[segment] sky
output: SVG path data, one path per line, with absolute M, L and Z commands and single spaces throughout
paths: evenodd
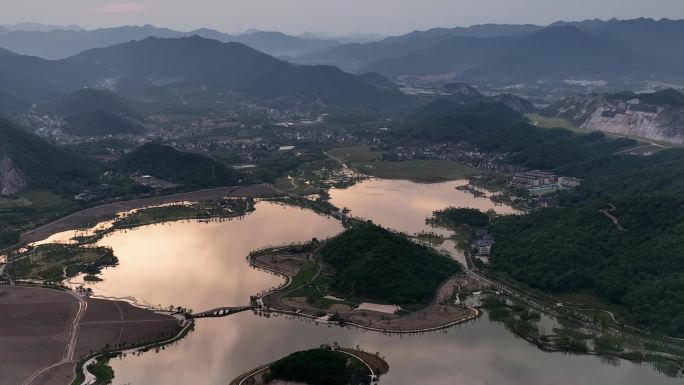
M 546 24 L 559 20 L 580 20 L 590 18 L 618 18 L 622 19 L 642 17 L 684 19 L 684 0 L 429 0 L 20 0 L 0 0 L 0 24 L 11 24 L 21 22 L 36 22 L 61 25 L 76 24 L 89 28 L 151 24 L 185 31 L 205 27 L 227 32 L 238 32 L 250 29 L 275 30 L 291 34 L 298 34 L 309 31 L 335 35 L 367 33 L 391 35 L 438 27 L 466 26 L 483 23 Z

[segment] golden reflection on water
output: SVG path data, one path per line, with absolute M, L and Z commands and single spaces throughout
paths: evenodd
M 450 235 L 448 231 L 441 229 L 437 229 L 425 224 L 425 220 L 435 211 L 451 206 L 457 207 L 474 208 L 484 211 L 493 210 L 500 214 L 513 214 L 517 212 L 509 206 L 496 204 L 486 197 L 475 197 L 469 193 L 455 189 L 468 184 L 467 180 L 460 180 L 434 184 L 419 184 L 403 180 L 389 180 L 371 179 L 359 183 L 347 189 L 330 189 L 331 202 L 338 207 L 346 207 L 350 209 L 352 215 L 365 218 L 383 226 L 411 234 L 423 231 L 434 232 L 445 235 Z
M 345 346 L 361 346 L 386 356 L 390 364 L 390 372 L 381 383 L 395 385 L 511 384 L 542 385 L 550 384 L 569 385 L 595 383 L 612 384 L 676 383 L 647 368 L 624 364 L 619 367 L 605 366 L 596 357 L 548 354 L 513 336 L 500 325 L 483 319 L 446 331 L 417 336 L 391 336 L 354 329 L 316 325 L 302 319 L 288 320 L 283 317 L 263 318 L 247 312 L 223 318 L 199 320 L 195 331 L 175 345 L 160 351 L 113 360 L 111 364 L 115 371 L 114 385 L 224 385 L 241 373 L 296 351 L 338 341 Z M 301 209 L 262 202 L 257 204 L 256 211 L 241 219 L 225 222 L 186 221 L 146 226 L 134 230 L 114 232 L 101 240 L 100 244 L 112 247 L 120 260 L 120 266 L 103 271 L 104 281 L 92 285 L 96 293 L 123 297 L 134 295 L 154 304 L 187 306 L 197 311 L 217 306 L 246 304 L 250 295 L 280 283 L 281 279 L 248 267 L 244 257 L 253 249 L 270 245 L 332 236 L 343 229 L 338 221 Z M 334 190 L 333 201 L 351 208 L 356 215 L 362 215 L 399 230 L 414 232 L 423 229 L 425 217 L 433 210 L 465 202 L 486 209 L 493 206 L 487 200 L 477 201 L 461 196 L 461 192 L 453 189 L 457 182 L 441 185 L 414 185 L 414 192 L 402 182 L 385 183 L 386 192 L 375 182 L 353 187 L 360 199 Z M 397 220 L 397 226 L 385 221 Z M 418 204 L 409 204 L 414 199 L 420 200 Z
M 219 306 L 243 305 L 249 303 L 249 296 L 282 283 L 282 278 L 252 269 L 244 260 L 250 251 L 270 245 L 308 241 L 313 237 L 324 238 L 334 235 L 343 230 L 341 224 L 335 219 L 321 216 L 307 210 L 260 201 L 255 210 L 240 220 L 200 222 L 195 220 L 164 223 L 146 226 L 131 230 L 116 231 L 104 237 L 98 244 L 112 248 L 120 263 L 117 267 L 105 269 L 101 276 L 103 282 L 88 284 L 96 294 L 117 297 L 134 296 L 148 304 L 167 306 L 171 305 L 189 307 L 196 311 L 200 311 Z

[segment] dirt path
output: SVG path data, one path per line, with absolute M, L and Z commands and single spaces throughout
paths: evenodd
M 607 209 L 598 210 L 610 219 L 615 225 L 619 231 L 626 231 L 626 229 L 619 223 L 619 219 L 615 216 L 612 213 L 616 212 L 616 208 L 613 204 L 609 203 L 608 204 L 611 208 Z
M 63 359 L 49 366 L 42 368 L 35 372 L 27 379 L 21 385 L 30 385 L 47 373 L 54 369 L 66 364 L 75 364 L 74 355 L 78 334 L 78 328 L 87 308 L 87 301 L 85 301 L 83 297 L 75 293 L 69 292 L 77 298 L 78 302 L 78 309 L 70 327 L 70 331 L 69 340 L 65 349 Z

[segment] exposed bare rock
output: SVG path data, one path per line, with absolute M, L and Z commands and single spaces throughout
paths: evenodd
M 1 155 L 0 162 L 0 195 L 9 195 L 17 193 L 27 187 L 28 183 L 28 179 L 25 174 L 21 171 L 7 155 Z
M 607 102 L 600 105 L 580 127 L 587 129 L 660 141 L 679 144 L 684 144 L 684 108 L 678 107 L 662 107 L 638 104 L 620 103 L 615 104 Z
M 545 111 L 546 115 L 561 117 L 571 121 L 580 127 L 585 129 L 678 144 L 684 144 L 684 106 L 662 105 L 653 105 L 642 102 L 638 99 L 624 100 L 618 100 L 610 99 L 603 95 L 569 97 L 551 106 Z

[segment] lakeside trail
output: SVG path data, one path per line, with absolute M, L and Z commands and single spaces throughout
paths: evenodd
M 54 234 L 68 230 L 72 230 L 108 219 L 121 212 L 152 206 L 172 203 L 180 201 L 203 201 L 221 198 L 225 196 L 238 197 L 264 197 L 276 195 L 280 192 L 265 184 L 258 184 L 254 185 L 221 187 L 181 193 L 163 196 L 145 198 L 109 203 L 85 209 L 23 233 L 20 238 L 20 244 L 27 244 L 43 240 Z

